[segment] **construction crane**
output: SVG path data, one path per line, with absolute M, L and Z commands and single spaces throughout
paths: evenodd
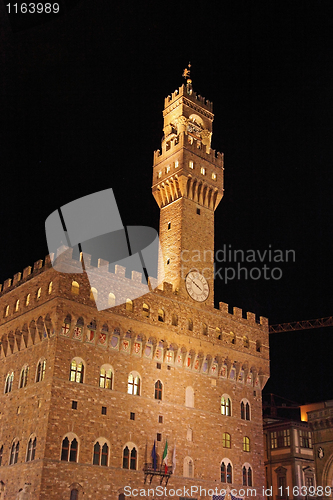
M 277 324 L 269 326 L 269 333 L 278 333 L 294 331 L 301 330 L 319 328 L 330 326 L 333 326 L 333 316 L 329 317 L 311 320 L 298 321 L 287 323 Z

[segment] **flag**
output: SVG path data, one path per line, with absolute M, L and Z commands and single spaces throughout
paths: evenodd
M 175 473 L 176 465 L 176 445 L 174 444 L 173 456 L 172 458 L 173 474 Z
M 168 446 L 167 439 L 166 442 L 163 454 L 162 463 L 164 460 L 165 469 L 165 473 L 167 473 L 168 469 L 167 460 L 167 456 Z
M 154 469 L 155 471 L 157 467 L 157 465 L 156 461 L 157 463 L 156 449 L 155 440 L 154 443 L 151 455 L 152 456 L 152 460 Z

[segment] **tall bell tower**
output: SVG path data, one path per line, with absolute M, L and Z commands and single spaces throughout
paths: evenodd
M 188 82 L 166 98 L 163 112 L 164 122 L 162 144 L 162 150 L 155 151 L 154 156 L 152 193 L 160 208 L 160 239 L 163 256 L 158 264 L 160 270 L 164 267 L 165 281 L 171 283 L 183 299 L 203 304 L 214 305 L 214 211 L 223 197 L 223 154 L 211 149 L 212 125 L 213 120 L 212 103 L 194 92 L 188 68 L 183 73 Z

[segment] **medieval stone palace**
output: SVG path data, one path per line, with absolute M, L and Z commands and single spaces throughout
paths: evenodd
M 52 256 L 48 256 L 4 282 L 0 294 L 0 499 L 59 500 L 115 500 L 139 496 L 161 497 L 159 487 L 164 491 L 162 498 L 175 497 L 210 498 L 222 490 L 238 492 L 249 487 L 258 489 L 255 498 L 263 498 L 262 489 L 265 484 L 261 392 L 269 376 L 268 320 L 237 308 L 230 311 L 226 303 L 220 302 L 219 309 L 214 309 L 214 212 L 223 196 L 223 155 L 211 149 L 213 113 L 211 103 L 195 93 L 190 79 L 164 101 L 164 135 L 161 149 L 154 154 L 152 191 L 160 209 L 160 239 L 162 254 L 159 265 L 165 276 L 162 284 L 155 288 L 149 279 L 149 293 L 143 284 L 145 277 L 134 271 L 129 279 L 123 266 L 117 264 L 108 281 L 108 308 L 99 311 L 96 306 L 97 286 L 93 289 L 82 267 L 98 277 L 103 260 L 94 268 L 87 254 L 70 260 L 70 272 L 60 273 L 52 267 Z M 146 293 L 132 300 L 126 291 L 133 286 Z M 69 257 L 71 249 L 58 255 Z

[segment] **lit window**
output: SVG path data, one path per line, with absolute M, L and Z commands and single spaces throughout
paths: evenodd
M 166 173 L 169 173 L 170 172 L 170 168 L 172 167 L 168 166 L 166 168 Z
M 222 415 L 231 416 L 231 401 L 229 397 L 227 396 L 222 396 L 221 401 L 221 413 Z
M 91 286 L 90 293 L 90 300 L 91 300 L 96 302 L 98 298 L 98 292 L 96 288 L 92 287 Z
M 131 373 L 130 372 L 128 379 L 128 394 L 136 395 L 140 395 L 140 378 L 138 375 Z
M 4 317 L 7 317 L 9 314 L 9 306 L 8 304 L 5 308 L 4 313 Z
M 126 301 L 126 310 L 132 312 L 133 312 L 133 303 L 131 299 L 127 298 Z
M 10 455 L 9 464 L 10 465 L 16 464 L 18 460 L 19 448 L 19 441 L 14 441 L 12 444 Z
M 165 316 L 164 311 L 163 309 L 159 309 L 158 312 L 158 321 L 163 322 L 164 322 Z
M 162 171 L 159 171 L 158 174 L 158 178 L 161 178 L 162 176 Z
M 108 300 L 108 306 L 110 307 L 114 307 L 115 305 L 116 298 L 114 294 L 113 293 L 109 293 Z
M 41 296 L 41 289 L 40 287 L 37 291 L 36 297 L 38 301 L 39 300 Z
M 99 385 L 101 388 L 112 389 L 113 377 L 113 373 L 112 368 L 107 365 L 103 365 L 101 368 L 100 373 L 100 378 Z
M 217 177 L 215 173 L 212 173 L 212 180 L 216 180 Z
M 191 159 L 191 161 L 189 161 L 189 167 L 190 169 L 194 169 L 194 163 Z
M 37 441 L 36 437 L 33 438 L 31 437 L 28 443 L 26 459 L 26 462 L 33 461 L 35 458 L 35 454 Z
M 69 380 L 75 382 L 79 383 L 83 383 L 84 370 L 84 366 L 82 361 L 77 360 L 73 359 L 71 363 L 70 372 L 70 376 Z
M 229 433 L 225 432 L 222 437 L 222 446 L 225 448 L 231 448 L 231 435 Z
M 189 318 L 188 321 L 188 328 L 186 328 L 190 331 L 193 331 L 193 322 L 191 318 Z
M 5 394 L 11 392 L 13 387 L 14 373 L 15 372 L 12 372 L 7 375 L 5 385 Z
M 20 303 L 19 299 L 18 299 L 15 304 L 15 311 L 16 313 L 19 309 L 19 301 Z
M 38 363 L 37 367 L 36 378 L 36 382 L 40 382 L 43 381 L 45 374 L 46 364 L 46 360 L 40 360 Z
M 206 174 L 206 171 L 204 167 L 201 167 L 201 174 L 204 175 Z
M 25 305 L 28 306 L 30 302 L 30 295 L 29 293 L 26 297 Z
M 19 384 L 19 388 L 23 388 L 26 387 L 27 383 L 29 368 L 28 366 L 24 366 L 21 371 Z
M 71 293 L 74 295 L 78 295 L 79 293 L 79 286 L 78 282 L 74 281 L 72 281 L 71 288 Z
M 243 438 L 243 451 L 248 452 L 250 451 L 250 441 L 249 437 L 245 436 Z
M 148 304 L 144 303 L 143 304 L 142 309 L 142 313 L 144 317 L 149 317 L 150 315 L 150 308 Z
M 49 284 L 48 289 L 48 294 L 51 294 L 52 293 L 52 289 L 53 285 L 52 280 Z
M 162 400 L 162 383 L 159 379 L 155 384 L 155 399 L 160 400 Z
M 312 448 L 312 441 L 311 432 L 309 431 L 303 430 L 299 430 L 300 440 L 300 446 L 303 448 Z
M 175 168 L 178 168 L 179 166 L 179 162 L 177 159 L 175 162 Z

